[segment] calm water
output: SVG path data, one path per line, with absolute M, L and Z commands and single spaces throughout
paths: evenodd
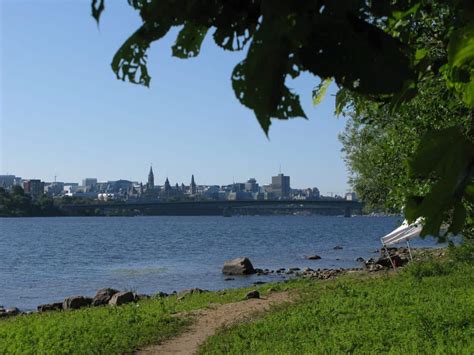
M 396 227 L 399 217 L 356 217 L 350 218 L 323 216 L 283 216 L 255 217 L 204 217 L 64 218 L 0 218 L 0 305 L 18 307 L 25 310 L 35 309 L 38 304 L 57 301 L 72 295 L 93 295 L 98 288 L 107 287 L 135 290 L 140 293 L 170 292 L 192 287 L 207 289 L 217 289 L 247 285 L 259 280 L 268 280 L 261 276 L 239 277 L 232 281 L 225 281 L 221 271 L 224 260 L 240 256 L 248 256 L 255 267 L 272 269 L 294 267 L 326 268 L 331 267 L 355 267 L 360 265 L 354 261 L 357 257 L 371 257 L 379 246 L 379 238 Z M 315 261 L 306 260 L 304 255 L 319 254 L 323 259 Z M 433 240 L 415 241 L 414 245 L 434 245 Z M 332 250 L 335 245 L 342 245 L 344 250 Z M 270 280 L 279 280 L 281 276 L 272 276 Z

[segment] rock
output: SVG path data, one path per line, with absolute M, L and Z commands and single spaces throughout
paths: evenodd
M 224 274 L 229 275 L 245 275 L 252 274 L 256 273 L 255 269 L 254 269 L 252 264 L 249 259 L 245 257 L 240 257 L 242 258 L 238 258 L 231 260 L 229 260 L 225 261 L 222 271 Z
M 318 255 L 310 255 L 312 256 L 307 256 L 306 259 L 311 260 L 318 260 L 322 258 Z
M 359 257 L 355 260 L 358 262 L 365 262 L 365 259 L 361 257 Z
M 296 267 L 292 268 L 288 269 L 291 271 L 300 271 L 300 268 Z
M 79 309 L 85 307 L 90 306 L 92 302 L 92 298 L 81 296 L 75 296 L 67 298 L 63 301 L 63 310 Z
M 402 257 L 399 255 L 393 255 L 392 257 L 391 255 L 391 260 L 387 257 L 382 257 L 375 261 L 375 263 L 384 267 L 389 268 L 393 267 L 391 262 L 393 262 L 395 266 L 396 267 L 400 267 L 404 265 L 408 262 L 408 258 Z
M 235 280 L 235 278 L 229 277 L 228 277 L 224 279 L 224 281 L 228 281 Z
M 158 292 L 153 296 L 156 298 L 164 298 L 170 296 L 167 293 L 159 291 L 160 292 Z
M 136 294 L 130 291 L 125 291 L 123 292 L 119 292 L 114 294 L 110 299 L 108 304 L 116 306 L 118 306 L 129 303 L 134 302 L 136 299 Z
M 176 299 L 180 300 L 184 298 L 189 295 L 196 294 L 200 294 L 208 291 L 197 288 L 193 288 L 191 289 L 184 290 L 178 293 L 178 298 Z
M 49 311 L 62 310 L 63 308 L 63 303 L 61 302 L 56 302 L 58 303 L 45 304 L 39 305 L 37 308 L 38 312 L 44 312 Z
M 119 292 L 118 290 L 110 288 L 104 288 L 98 290 L 92 301 L 92 305 L 95 306 L 105 305 L 108 304 L 113 295 L 114 295 Z
M 251 291 L 246 294 L 245 299 L 256 299 L 260 298 L 260 294 L 259 291 L 255 290 L 253 291 Z
M 267 283 L 263 281 L 259 281 L 255 282 L 252 284 L 256 286 L 257 285 L 262 285 Z
M 332 249 L 337 250 L 341 250 L 344 248 L 341 246 L 337 245 Z
M 21 312 L 18 308 L 14 307 L 10 307 L 12 308 L 6 308 L 4 313 L 5 313 L 6 316 L 15 316 L 21 314 Z
M 374 272 L 379 271 L 384 269 L 384 267 L 382 265 L 378 264 L 370 264 L 368 267 L 368 271 L 370 272 Z

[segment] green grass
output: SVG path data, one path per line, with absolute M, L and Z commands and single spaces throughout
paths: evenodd
M 179 313 L 207 307 L 211 304 L 233 302 L 243 298 L 248 289 L 236 289 L 223 292 L 212 292 L 187 296 L 184 300 L 179 301 L 174 297 L 145 300 L 119 307 L 97 307 L 65 312 L 51 312 L 17 317 L 6 320 L 0 320 L 0 354 L 119 354 L 132 351 L 140 346 L 152 343 L 156 343 L 177 333 L 190 323 L 189 319 L 183 316 L 179 317 L 173 315 Z
M 383 275 L 376 277 L 347 276 L 331 282 L 305 282 L 298 285 L 303 295 L 302 299 L 295 304 L 278 309 L 261 319 L 224 330 L 209 339 L 200 350 L 201 354 L 322 354 L 345 353 L 378 354 L 474 354 L 474 266 L 471 261 L 463 260 L 431 260 L 413 264 L 394 276 Z

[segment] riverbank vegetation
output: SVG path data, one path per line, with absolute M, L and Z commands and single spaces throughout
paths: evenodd
M 19 217 L 42 216 L 59 216 L 63 214 L 58 207 L 54 203 L 52 198 L 45 195 L 40 196 L 37 200 L 33 200 L 30 195 L 25 193 L 22 187 L 18 186 L 14 186 L 10 191 L 0 187 L 0 217 Z
M 371 353 L 436 354 L 472 354 L 474 349 L 474 257 L 472 249 L 450 250 L 449 258 L 441 261 L 433 259 L 411 264 L 394 277 L 387 276 L 373 277 L 347 276 L 327 283 L 299 282 L 298 288 L 302 296 L 302 300 L 252 323 L 239 325 L 223 331 L 209 339 L 201 350 L 200 354 L 240 354 L 244 353 L 261 354 L 275 353 L 298 354 Z
M 452 247 L 444 258 L 414 262 L 397 273 L 353 273 L 328 281 L 300 279 L 284 283 L 261 285 L 259 289 L 264 298 L 269 292 L 289 290 L 298 296 L 296 302 L 275 308 L 265 317 L 224 330 L 209 339 L 201 349 L 201 353 L 355 353 L 375 352 L 382 353 L 393 351 L 405 353 L 472 353 L 474 349 L 474 249 L 471 243 L 459 247 Z M 0 354 L 22 353 L 78 353 L 125 353 L 147 344 L 155 343 L 175 335 L 184 329 L 192 320 L 185 315 L 190 311 L 205 308 L 212 304 L 242 301 L 249 288 L 188 295 L 181 300 L 174 296 L 146 300 L 118 307 L 88 308 L 76 311 L 39 313 L 0 321 Z

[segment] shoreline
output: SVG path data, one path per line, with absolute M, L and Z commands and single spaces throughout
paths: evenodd
M 284 279 L 267 281 L 255 281 L 251 285 L 217 289 L 215 290 L 206 290 L 198 288 L 185 288 L 180 291 L 174 291 L 170 293 L 166 293 L 159 290 L 152 294 L 140 294 L 133 291 L 127 290 L 122 291 L 111 288 L 103 288 L 99 289 L 94 297 L 79 295 L 67 297 L 62 301 L 41 304 L 36 307 L 36 310 L 21 310 L 15 306 L 5 308 L 0 304 L 0 320 L 14 316 L 26 315 L 51 311 L 66 311 L 74 309 L 79 309 L 84 307 L 103 306 L 107 304 L 113 295 L 105 302 L 94 304 L 94 300 L 104 290 L 113 290 L 115 294 L 125 294 L 126 302 L 118 304 L 119 305 L 132 302 L 136 302 L 144 299 L 168 297 L 183 297 L 188 294 L 210 292 L 222 292 L 231 289 L 239 289 L 251 287 L 256 287 L 266 284 L 274 284 L 284 283 L 294 279 L 302 279 L 307 278 L 315 280 L 330 280 L 346 274 L 355 273 L 373 273 L 390 271 L 392 267 L 389 260 L 380 252 L 378 259 L 371 258 L 367 259 L 357 258 L 362 263 L 362 267 L 352 268 L 311 268 L 307 267 L 303 268 L 296 267 L 282 268 L 275 270 L 255 268 L 255 276 L 268 276 L 272 275 L 281 277 Z M 412 252 L 415 260 L 428 255 L 432 255 L 438 257 L 444 256 L 446 247 L 438 248 L 412 248 Z M 392 257 L 397 259 L 400 264 L 398 267 L 402 268 L 410 262 L 407 248 L 402 247 L 400 248 L 388 248 Z M 227 275 L 225 281 L 231 281 L 237 278 L 246 278 L 252 275 Z M 76 305 L 69 305 L 71 299 L 75 299 Z

